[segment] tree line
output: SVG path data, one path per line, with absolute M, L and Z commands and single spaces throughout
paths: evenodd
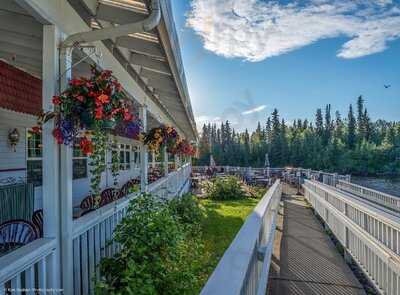
M 272 113 L 262 125 L 259 121 L 255 131 L 250 133 L 247 129 L 243 132 L 236 132 L 228 120 L 218 126 L 214 124 L 205 124 L 202 128 L 199 144 L 199 156 L 196 160 L 196 165 L 208 165 L 212 154 L 217 165 L 264 167 L 265 154 L 268 153 L 271 167 L 279 167 L 292 166 L 359 175 L 378 175 L 383 174 L 400 175 L 400 121 L 390 122 L 380 119 L 373 122 L 370 118 L 362 96 L 359 96 L 356 103 L 356 109 L 350 104 L 348 112 L 345 118 L 337 111 L 332 116 L 331 105 L 326 105 L 323 111 L 320 107 L 316 111 L 314 121 L 298 119 L 289 125 L 279 114 L 278 110 L 274 109 Z

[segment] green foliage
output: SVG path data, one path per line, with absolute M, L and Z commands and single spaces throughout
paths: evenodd
M 200 156 L 195 165 L 208 165 L 211 153 L 218 165 L 263 167 L 265 154 L 268 153 L 271 166 L 276 167 L 292 166 L 360 175 L 400 174 L 400 122 L 389 122 L 382 120 L 372 122 L 367 111 L 363 97 L 359 97 L 356 104 L 356 112 L 351 105 L 344 120 L 337 110 L 333 120 L 331 116 L 332 107 L 328 104 L 323 113 L 322 108 L 317 110 L 314 122 L 300 119 L 294 120 L 292 126 L 287 126 L 284 121 L 279 118 L 279 111 L 275 109 L 267 119 L 265 124 L 258 123 L 255 131 L 250 133 L 246 130 L 242 132 L 236 132 L 231 126 L 229 122 L 224 122 L 220 126 L 208 124 L 203 126 L 202 133 L 199 144 Z
M 199 229 L 199 213 L 191 214 L 189 210 L 200 211 L 192 196 L 185 196 L 171 203 L 159 200 L 151 195 L 143 194 L 131 201 L 126 216 L 117 227 L 114 233 L 114 241 L 121 245 L 121 251 L 111 258 L 103 258 L 100 265 L 102 278 L 96 287 L 96 294 L 113 294 L 117 295 L 128 294 L 193 294 L 194 287 L 198 286 L 198 274 L 201 269 L 199 261 L 203 245 L 199 239 L 201 235 L 193 235 L 194 228 Z
M 207 184 L 206 188 L 206 192 L 209 198 L 215 200 L 231 200 L 242 199 L 246 197 L 246 194 L 241 185 L 241 181 L 236 177 L 232 176 L 226 177 L 218 177 L 213 180 Z

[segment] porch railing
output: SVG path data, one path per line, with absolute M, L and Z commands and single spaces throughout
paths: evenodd
M 55 294 L 61 290 L 54 290 L 55 284 L 56 267 L 57 267 L 54 255 L 56 247 L 55 239 L 38 239 L 29 244 L 15 250 L 7 255 L 0 257 L 0 295 L 9 294 L 21 294 L 25 290 L 25 294 L 34 295 L 36 290 L 47 290 L 48 294 L 51 294 L 52 288 Z
M 116 226 L 126 214 L 130 200 L 139 194 L 135 193 L 100 208 L 74 220 L 73 229 L 73 237 L 74 295 L 81 295 L 93 294 L 95 283 L 100 277 L 98 265 L 101 259 L 105 257 L 111 257 L 120 250 L 118 243 L 112 242 L 113 233 Z M 171 173 L 166 177 L 160 179 L 149 185 L 148 191 L 160 197 L 166 197 L 168 193 L 175 194 L 179 194 L 181 188 L 185 182 L 189 180 L 191 168 L 189 163 Z
M 264 196 L 247 219 L 236 236 L 232 243 L 226 251 L 203 289 L 200 293 L 204 295 L 219 294 L 253 294 L 264 295 L 266 291 L 272 251 L 274 242 L 276 219 L 282 192 L 282 185 L 278 179 Z
M 396 197 L 376 190 L 368 188 L 352 183 L 345 181 L 339 180 L 337 186 L 339 188 L 350 193 L 367 200 L 378 204 L 393 210 L 400 213 L 400 197 Z
M 363 271 L 370 281 L 381 294 L 394 295 L 400 293 L 400 218 L 383 209 L 378 208 L 348 195 L 326 185 L 313 181 L 305 180 L 304 186 L 305 192 L 305 196 L 316 212 L 321 217 L 344 248 L 346 255 L 350 255 Z

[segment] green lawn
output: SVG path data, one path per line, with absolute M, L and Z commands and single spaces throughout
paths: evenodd
M 206 216 L 202 224 L 203 238 L 205 249 L 205 254 L 203 258 L 204 272 L 201 279 L 204 285 L 226 250 L 232 241 L 247 217 L 251 212 L 260 199 L 248 198 L 247 199 L 230 201 L 217 201 L 206 199 L 201 200 L 200 203 L 205 212 Z

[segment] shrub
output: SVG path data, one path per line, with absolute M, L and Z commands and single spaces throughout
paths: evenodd
M 203 217 L 203 213 L 200 208 L 199 203 L 196 197 L 192 194 L 188 193 L 180 197 L 176 197 L 169 202 L 170 209 L 174 215 L 182 225 L 187 226 L 192 230 L 194 229 L 199 229 Z
M 206 186 L 206 192 L 209 198 L 216 200 L 232 200 L 245 198 L 246 194 L 242 188 L 240 179 L 234 176 L 229 176 L 227 177 L 218 177 L 211 182 Z
M 195 208 L 194 201 L 185 196 L 174 202 L 168 202 L 162 201 L 148 194 L 143 194 L 131 201 L 126 216 L 116 228 L 114 235 L 114 240 L 121 245 L 121 250 L 113 258 L 103 258 L 100 264 L 101 279 L 96 288 L 96 294 L 109 294 L 113 295 L 132 294 L 193 294 L 193 286 L 198 285 L 199 259 L 201 255 L 202 246 L 197 237 L 189 234 L 188 228 L 193 228 L 183 224 L 192 220 L 188 208 Z

